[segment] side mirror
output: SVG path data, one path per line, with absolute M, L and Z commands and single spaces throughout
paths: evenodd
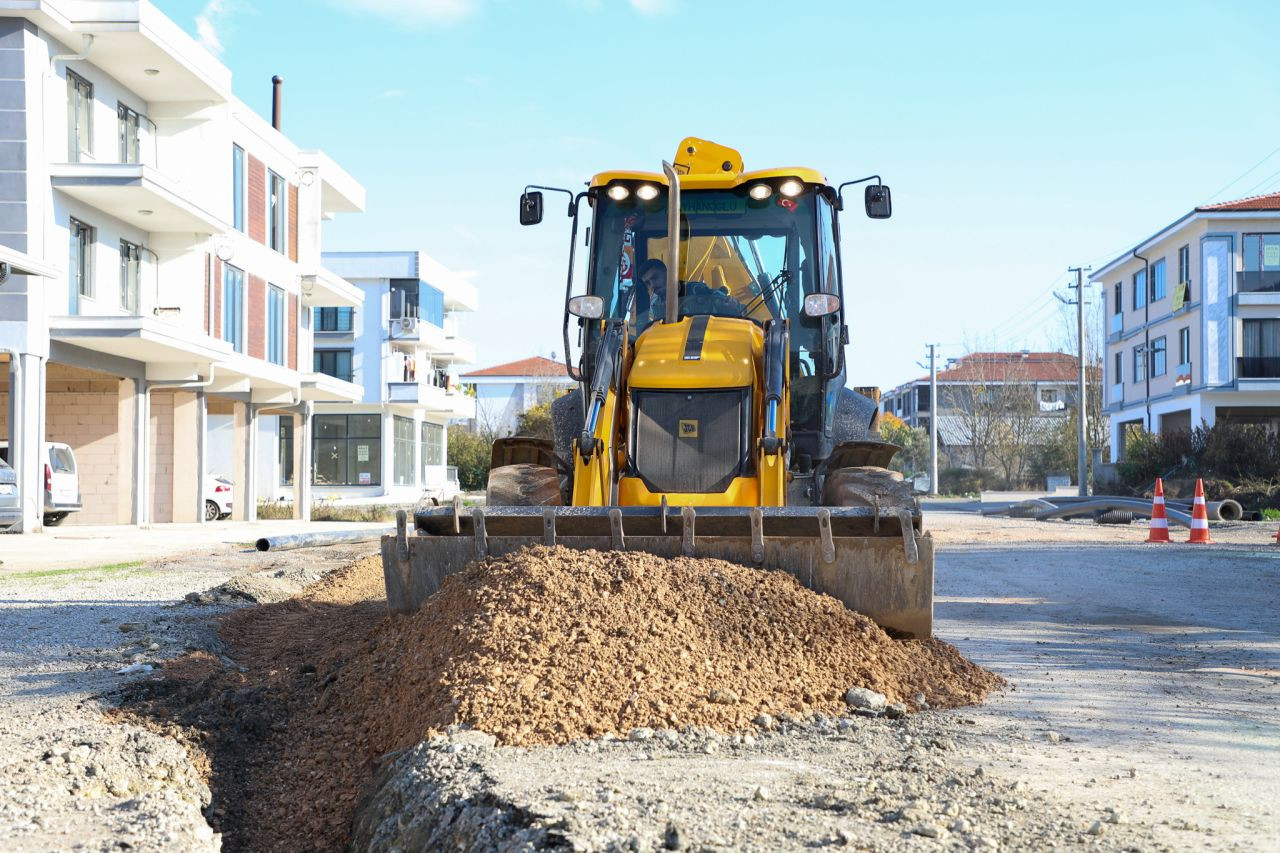
M 522 193 L 520 200 L 520 225 L 525 226 L 541 223 L 543 216 L 543 197 L 540 191 Z
M 568 302 L 568 312 L 572 315 L 584 319 L 592 320 L 601 319 L 604 315 L 604 301 L 602 297 L 591 295 L 584 295 L 571 298 Z
M 866 186 L 864 193 L 864 204 L 867 216 L 873 219 L 886 219 L 891 217 L 892 209 L 890 188 L 886 185 L 879 184 Z
M 816 318 L 836 314 L 840 309 L 840 300 L 839 295 L 823 293 L 813 293 L 805 296 L 803 310 L 804 316 Z

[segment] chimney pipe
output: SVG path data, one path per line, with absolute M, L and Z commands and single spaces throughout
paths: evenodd
M 272 105 L 272 117 L 271 122 L 274 129 L 281 130 L 282 112 L 282 90 L 283 78 L 276 74 L 272 79 L 273 88 Z

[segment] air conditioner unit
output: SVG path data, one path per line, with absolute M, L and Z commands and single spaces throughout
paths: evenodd
M 412 335 L 417 333 L 418 322 L 418 318 L 412 317 L 402 317 L 396 321 L 397 325 L 397 330 L 400 334 L 407 335 Z

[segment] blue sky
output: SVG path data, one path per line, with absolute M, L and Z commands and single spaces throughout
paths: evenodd
M 684 135 L 700 136 L 737 147 L 750 168 L 808 164 L 837 182 L 879 172 L 894 191 L 894 218 L 870 222 L 852 204 L 843 221 L 846 295 L 851 327 L 849 382 L 891 387 L 916 375 L 927 341 L 954 357 L 970 347 L 1040 348 L 1063 336 L 1053 291 L 1066 285 L 1068 265 L 1100 265 L 1199 203 L 1280 189 L 1280 119 L 1274 5 L 1267 2 L 999 3 L 723 2 L 716 0 L 315 0 L 305 3 L 258 0 L 156 0 L 162 10 L 213 47 L 232 70 L 238 96 L 269 114 L 271 74 L 285 76 L 285 132 L 305 147 L 322 147 L 368 188 L 368 212 L 339 218 L 327 226 L 326 248 L 343 250 L 419 248 L 472 277 L 481 292 L 481 311 L 465 324 L 482 366 L 561 349 L 560 332 L 569 220 L 553 215 L 535 229 L 518 226 L 516 201 L 525 183 L 575 186 L 604 168 L 657 169 Z

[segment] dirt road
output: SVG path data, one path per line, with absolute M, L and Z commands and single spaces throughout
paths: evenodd
M 880 849 L 1047 848 L 1078 843 L 1099 849 L 1280 849 L 1280 576 L 1270 525 L 1214 531 L 1216 546 L 1143 546 L 1141 529 L 977 517 L 940 508 L 925 517 L 937 540 L 937 633 L 972 659 L 1006 676 L 1016 688 L 978 708 L 908 720 L 836 720 L 736 741 L 700 732 L 627 744 L 605 742 L 558 749 L 465 748 L 445 742 L 401 760 L 427 762 L 456 791 L 511 804 L 527 816 L 552 816 L 580 843 L 649 847 L 663 844 L 672 825 L 680 845 L 795 846 L 869 843 Z M 140 653 L 151 661 L 195 644 L 210 607 L 167 607 L 187 593 L 264 566 L 231 550 L 89 578 L 29 578 L 0 584 L 0 837 L 18 840 L 18 849 L 108 848 L 121 837 L 143 849 L 216 844 L 198 811 L 207 796 L 188 763 L 164 737 L 102 722 L 100 694 L 125 679 L 114 671 Z M 311 572 L 309 560 L 296 559 L 287 571 Z M 242 583 L 260 587 L 279 568 Z M 424 792 L 400 788 L 393 793 L 410 799 Z

